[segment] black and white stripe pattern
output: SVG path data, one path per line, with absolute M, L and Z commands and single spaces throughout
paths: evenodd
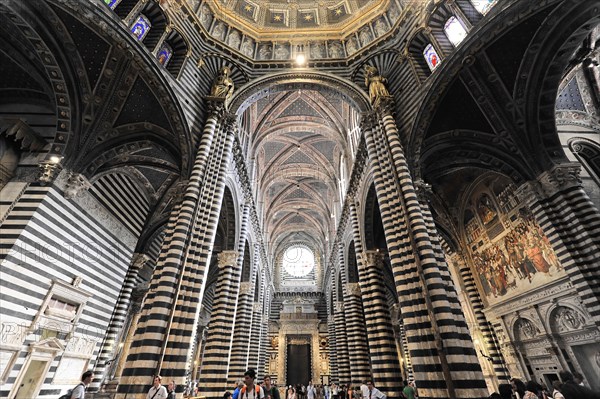
M 200 377 L 203 381 L 201 395 L 211 399 L 221 397 L 227 386 L 227 370 L 229 366 L 230 353 L 233 336 L 233 326 L 235 317 L 241 270 L 238 266 L 240 256 L 238 251 L 222 251 L 218 256 L 219 275 L 216 284 L 215 292 L 219 293 L 215 297 L 211 314 L 203 357 L 202 370 Z
M 241 281 L 237 301 L 237 308 L 233 330 L 233 337 L 228 373 L 228 386 L 234 386 L 235 382 L 240 379 L 246 369 L 249 349 L 249 336 L 247 329 L 251 322 L 251 300 L 253 293 L 253 284 L 250 279 L 249 281 Z M 244 280 L 244 268 L 248 266 L 250 275 L 256 264 L 258 257 L 258 251 L 255 251 L 253 258 L 249 265 L 244 265 L 244 258 L 249 258 L 250 254 L 244 252 L 249 249 L 246 245 L 246 240 L 250 207 L 249 204 L 245 204 L 243 210 L 241 228 L 244 233 L 237 249 L 241 249 L 239 267 L 242 273 L 242 280 Z
M 378 115 L 368 115 L 373 121 L 365 133 L 369 155 L 372 162 L 378 199 L 401 309 L 415 376 L 419 383 L 421 398 L 454 396 L 458 398 L 482 397 L 487 395 L 487 389 L 462 315 L 452 311 L 434 248 L 412 181 L 394 120 L 389 111 L 382 107 Z M 408 229 L 399 229 L 402 225 Z
M 532 194 L 528 195 L 529 207 L 535 219 L 548 238 L 561 264 L 579 295 L 584 305 L 598 325 L 600 321 L 600 263 L 598 259 L 600 248 L 600 214 L 577 180 L 564 178 L 564 176 L 577 176 L 581 167 L 573 165 L 558 166 L 553 170 L 545 172 L 539 179 L 546 188 L 546 196 Z
M 119 386 L 119 394 L 142 393 L 147 389 L 148 377 L 162 370 L 164 375 L 172 377 L 178 385 L 183 385 L 187 375 L 191 372 L 195 333 L 198 324 L 197 315 L 203 293 L 206 272 L 216 231 L 220 209 L 225 187 L 225 177 L 231 154 L 234 134 L 231 127 L 220 123 L 223 115 L 218 110 L 213 112 L 207 120 L 201 139 L 193 170 L 180 207 L 177 209 L 175 229 L 167 232 L 167 237 L 150 285 L 149 291 Z
M 361 290 L 363 306 L 365 314 L 365 322 L 368 334 L 368 341 L 374 384 L 384 393 L 388 396 L 393 396 L 400 380 L 402 379 L 400 367 L 386 294 L 383 275 L 383 261 L 382 254 L 377 251 L 364 251 L 358 254 L 361 279 Z
M 459 257 L 458 254 L 454 254 L 452 250 L 446 242 L 442 239 L 441 244 L 447 254 L 454 257 L 458 266 L 458 271 L 460 278 L 464 285 L 464 290 L 467 294 L 468 306 L 471 308 L 476 319 L 479 330 L 483 337 L 487 354 L 492 360 L 494 372 L 499 382 L 507 382 L 510 377 L 506 368 L 503 356 L 498 345 L 498 341 L 492 326 L 483 312 L 484 306 L 476 286 L 474 278 L 471 269 L 465 259 Z
M 338 373 L 339 375 L 337 360 L 337 341 L 336 337 L 335 316 L 332 314 L 328 316 L 327 324 L 327 328 L 329 344 L 329 370 L 331 377 L 331 383 L 339 383 Z
M 337 377 L 340 384 L 347 384 L 351 381 L 351 377 L 349 353 L 346 331 L 346 327 L 344 311 L 344 304 L 342 298 L 336 302 L 335 307 L 334 323 L 335 323 L 337 367 L 338 369 Z
M 368 326 L 366 325 L 360 285 L 357 283 L 347 283 L 352 285 L 347 286 L 345 301 L 345 308 L 347 323 L 347 331 L 349 347 L 351 347 L 350 356 L 352 381 L 353 385 L 362 384 L 368 379 L 373 377 L 371 373 L 371 366 L 369 356 L 369 347 L 367 335 Z M 361 264 L 361 260 L 356 257 L 356 253 L 361 253 L 363 248 L 360 239 L 359 223 L 357 219 L 356 208 L 353 202 L 350 203 L 350 219 L 354 240 L 354 251 L 349 251 L 348 257 L 352 256 L 356 259 L 348 260 L 348 264 L 353 261 L 358 263 L 359 277 L 361 281 L 360 270 L 364 270 Z M 377 386 L 379 387 L 379 381 L 374 381 Z
M 98 348 L 108 328 L 134 249 L 113 230 L 116 226 L 122 227 L 109 210 L 101 206 L 91 210 L 80 204 L 97 202 L 86 192 L 76 200 L 66 200 L 58 186 L 44 187 L 29 184 L 20 194 L 5 216 L 2 228 L 0 259 L 0 288 L 2 295 L 0 302 L 0 318 L 4 326 L 16 325 L 14 332 L 18 334 L 20 326 L 29 326 L 38 313 L 54 280 L 70 283 L 77 277 L 83 277 L 79 288 L 93 294 L 86 304 L 67 345 L 82 339 L 94 344 L 85 355 L 93 363 L 98 354 Z M 25 337 L 21 344 L 22 350 L 15 350 L 15 362 L 0 391 L 0 396 L 8 396 L 29 355 L 30 345 L 40 340 L 40 326 L 33 325 L 34 333 Z M 50 391 L 67 387 L 51 383 L 65 354 L 53 358 L 39 395 L 48 395 Z M 110 229 L 107 220 L 115 221 Z

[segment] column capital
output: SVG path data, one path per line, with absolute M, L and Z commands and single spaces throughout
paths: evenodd
M 227 111 L 223 113 L 223 123 L 227 130 L 232 130 L 236 129 L 237 125 L 237 115 L 234 113 Z
M 237 252 L 239 251 L 223 251 L 218 254 L 218 267 L 221 268 L 228 266 L 232 266 L 236 265 L 239 253 Z
M 556 193 L 575 186 L 581 186 L 581 177 L 580 179 L 581 166 L 577 163 L 563 163 L 555 166 L 549 170 L 544 172 L 538 176 L 537 180 L 540 184 L 544 194 L 550 196 Z
M 245 294 L 249 294 L 253 285 L 252 284 L 251 282 L 241 282 L 239 286 L 239 294 L 241 295 Z
M 132 267 L 136 269 L 140 269 L 144 266 L 146 262 L 150 260 L 150 259 L 146 254 L 142 253 L 134 253 L 132 257 L 131 263 Z
M 207 96 L 206 98 L 207 102 L 208 114 L 211 115 L 217 119 L 221 119 L 224 115 L 226 111 L 226 104 L 224 98 L 218 98 Z
M 387 115 L 393 115 L 394 109 L 394 100 L 393 96 L 384 96 L 380 98 L 379 97 L 378 101 L 375 106 L 375 109 L 380 116 L 382 118 Z
M 335 304 L 335 311 L 336 313 L 345 311 L 344 310 L 344 303 L 340 301 Z
M 383 258 L 383 254 L 376 250 L 368 250 L 359 253 L 359 257 L 362 262 L 364 266 L 369 267 L 377 266 L 381 266 Z
M 260 302 L 254 302 L 253 304 L 253 308 L 254 312 L 261 312 L 262 310 L 262 303 Z
M 376 111 L 370 110 L 372 111 L 368 111 L 361 113 L 360 126 L 361 130 L 364 131 L 373 129 L 379 122 L 379 117 Z
M 87 191 L 91 186 L 87 178 L 82 174 L 71 171 L 68 171 L 67 177 L 66 186 L 64 190 L 64 198 L 70 199 L 81 195 L 85 191 Z
M 523 184 L 514 192 L 520 202 L 531 204 L 535 202 L 539 199 L 547 198 L 559 192 L 569 188 L 581 186 L 580 172 L 582 167 L 576 163 L 566 163 L 555 166 L 549 170 L 542 173 L 538 176 L 536 180 L 530 181 Z
M 433 194 L 432 186 L 423 180 L 419 178 L 414 180 L 414 184 L 418 198 L 419 200 L 427 202 L 432 196 Z
M 361 292 L 360 285 L 357 283 L 347 283 L 346 286 L 346 293 L 349 295 L 355 296 L 359 296 L 360 298 Z

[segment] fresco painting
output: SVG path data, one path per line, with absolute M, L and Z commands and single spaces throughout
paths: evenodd
M 537 286 L 547 282 L 561 272 L 562 268 L 548 239 L 530 215 L 520 215 L 514 228 L 491 245 L 473 253 L 474 268 L 485 296 L 491 301 L 498 300 L 509 294 L 524 292 L 533 286 Z

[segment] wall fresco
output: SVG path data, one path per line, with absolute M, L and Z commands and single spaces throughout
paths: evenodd
M 549 281 L 562 272 L 562 268 L 554 252 L 548 239 L 530 215 L 519 215 L 514 222 L 514 227 L 491 244 L 473 253 L 474 268 L 481 287 L 486 297 L 491 301 L 498 300 L 507 295 L 513 293 L 525 292 L 534 286 L 538 286 Z M 496 218 L 495 211 L 485 204 L 482 209 L 478 209 L 478 214 L 485 216 L 484 223 L 490 223 Z

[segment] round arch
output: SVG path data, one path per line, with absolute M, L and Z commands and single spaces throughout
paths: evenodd
M 360 112 L 366 112 L 372 109 L 368 99 L 368 95 L 359 87 L 355 84 L 349 81 L 331 74 L 320 72 L 286 72 L 271 74 L 248 83 L 240 88 L 233 96 L 230 102 L 230 111 L 240 115 L 253 103 L 260 99 L 282 91 L 299 90 L 318 90 L 322 92 L 327 92 L 336 95 L 353 106 Z

